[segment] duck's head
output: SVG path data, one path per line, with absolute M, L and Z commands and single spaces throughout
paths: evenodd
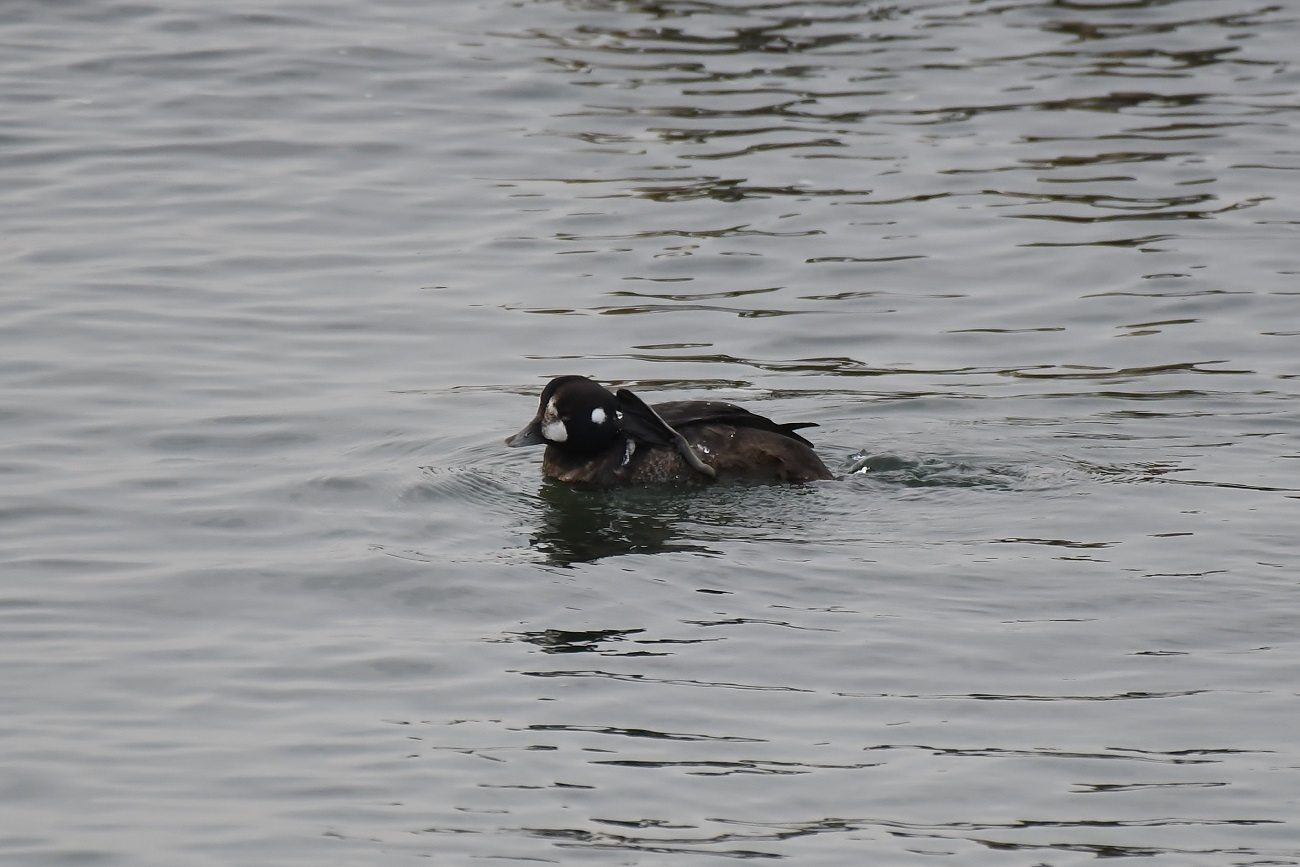
M 623 429 L 618 397 L 602 386 L 586 377 L 571 375 L 554 378 L 542 392 L 537 414 L 523 430 L 505 441 L 509 447 L 547 444 L 573 453 L 595 453 L 607 447 Z
M 716 477 L 716 471 L 701 460 L 678 431 L 671 427 L 657 412 L 629 390 L 621 389 L 615 394 L 585 376 L 569 375 L 552 379 L 542 393 L 537 414 L 523 430 L 504 441 L 511 447 L 546 444 L 574 455 L 594 455 L 609 447 L 622 433 L 639 443 L 674 448 L 693 469 L 710 478 Z

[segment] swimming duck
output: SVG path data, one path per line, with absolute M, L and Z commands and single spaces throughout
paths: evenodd
M 710 401 L 675 401 L 649 405 L 626 388 L 613 393 L 589 378 L 571 375 L 554 378 L 542 392 L 536 417 L 521 431 L 505 441 L 509 447 L 546 444 L 542 473 L 557 480 L 603 487 L 681 481 L 746 480 L 792 482 L 832 479 L 832 475 L 806 439 L 794 431 L 816 425 L 812 423 L 779 423 L 729 403 Z

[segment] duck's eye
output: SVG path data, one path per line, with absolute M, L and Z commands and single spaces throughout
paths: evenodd
M 607 419 L 605 411 L 600 407 L 596 407 L 591 414 L 591 421 L 596 425 L 601 425 L 605 423 Z

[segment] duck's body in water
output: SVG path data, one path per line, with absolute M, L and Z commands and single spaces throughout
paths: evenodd
M 684 481 L 745 480 L 779 482 L 800 482 L 831 479 L 833 475 L 797 430 L 816 425 L 809 423 L 781 424 L 732 404 L 712 401 L 673 401 L 650 406 L 626 388 L 612 393 L 592 380 L 578 376 L 563 376 L 551 381 L 541 395 L 537 415 L 521 432 L 505 442 L 511 446 L 546 444 L 543 473 L 560 481 L 603 487 Z

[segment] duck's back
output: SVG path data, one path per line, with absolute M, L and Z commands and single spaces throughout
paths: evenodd
M 794 432 L 808 424 L 780 424 L 732 404 L 709 401 L 681 401 L 656 404 L 654 410 L 685 438 L 705 462 L 715 469 L 719 480 L 741 480 L 796 482 L 832 479 L 833 475 L 803 437 Z M 654 447 L 647 452 L 635 468 L 631 480 L 634 484 L 689 479 L 698 475 L 674 448 Z

